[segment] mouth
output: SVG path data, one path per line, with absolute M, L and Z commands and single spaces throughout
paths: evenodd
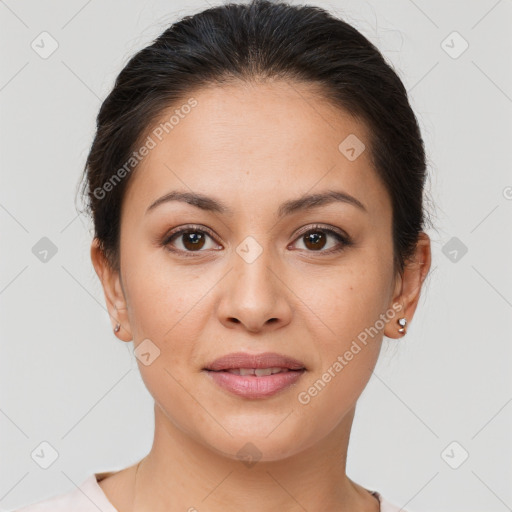
M 307 370 L 302 362 L 290 357 L 274 353 L 254 354 L 253 355 L 239 352 L 227 355 L 214 361 L 202 369 L 218 386 L 229 393 L 249 399 L 257 399 L 270 397 L 296 383 Z

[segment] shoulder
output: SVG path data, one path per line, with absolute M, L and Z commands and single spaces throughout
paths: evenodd
M 69 512 L 71 509 L 74 512 L 98 512 L 98 509 L 104 512 L 117 512 L 110 502 L 109 502 L 99 486 L 96 478 L 96 474 L 92 474 L 78 487 L 68 492 L 51 497 L 35 503 L 30 504 L 12 512 Z

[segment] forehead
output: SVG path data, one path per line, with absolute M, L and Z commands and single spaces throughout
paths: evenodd
M 152 148 L 139 164 L 125 193 L 124 204 L 130 204 L 130 211 L 142 213 L 155 199 L 172 190 L 192 191 L 208 195 L 214 194 L 235 207 L 246 205 L 262 208 L 273 208 L 285 200 L 324 189 L 340 189 L 356 197 L 370 210 L 379 215 L 390 209 L 389 199 L 372 166 L 370 156 L 370 143 L 366 125 L 323 99 L 310 85 L 286 82 L 213 86 L 199 89 L 165 110 L 147 133 L 151 140 Z

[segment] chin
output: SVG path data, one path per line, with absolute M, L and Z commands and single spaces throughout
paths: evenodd
M 296 435 L 292 435 L 288 432 L 284 430 L 278 433 L 278 429 L 271 431 L 280 423 L 278 422 L 270 429 L 266 424 L 264 429 L 248 428 L 239 433 L 232 429 L 228 430 L 232 433 L 233 437 L 223 436 L 219 443 L 219 435 L 211 439 L 203 439 L 204 444 L 216 453 L 229 459 L 245 462 L 249 468 L 257 462 L 271 462 L 283 460 L 294 455 L 300 451 L 302 445 L 298 440 Z

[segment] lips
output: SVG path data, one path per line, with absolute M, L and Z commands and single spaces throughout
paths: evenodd
M 204 370 L 215 371 L 222 371 L 239 370 L 243 369 L 248 370 L 269 369 L 274 374 L 279 369 L 283 372 L 294 370 L 306 370 L 305 365 L 300 361 L 289 356 L 271 352 L 256 354 L 250 354 L 242 352 L 228 354 L 215 360 L 204 368 Z
M 243 352 L 229 354 L 217 359 L 203 368 L 206 376 L 214 383 L 231 395 L 236 395 L 245 399 L 265 399 L 284 391 L 294 385 L 303 376 L 306 371 L 305 365 L 300 361 L 291 357 L 275 353 L 248 354 Z

